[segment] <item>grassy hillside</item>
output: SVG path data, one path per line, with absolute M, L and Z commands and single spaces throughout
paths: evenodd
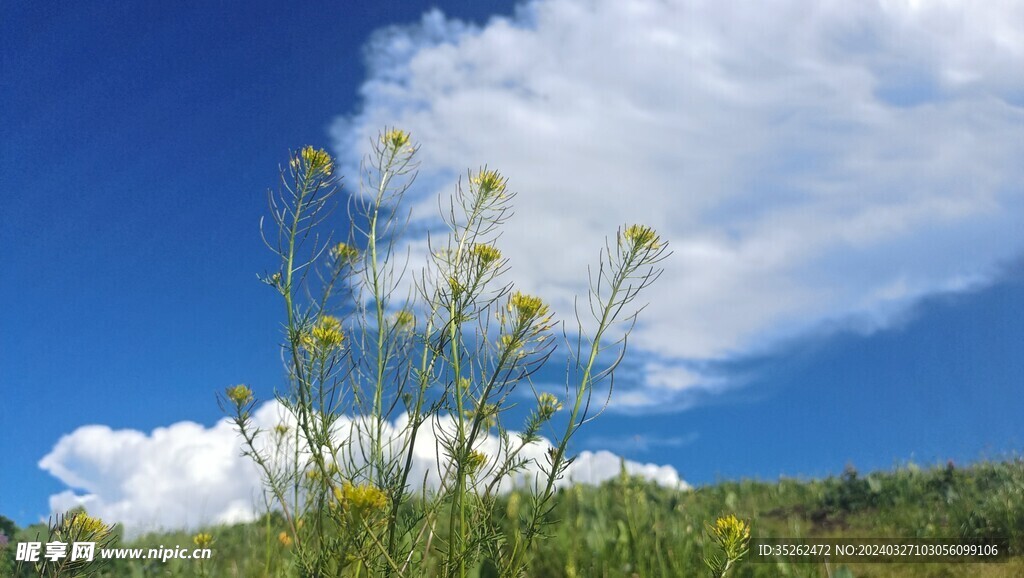
M 953 564 L 943 563 L 826 565 L 822 563 L 743 562 L 730 577 L 839 577 L 862 576 L 1007 577 L 1024 576 L 1024 459 L 1001 462 L 988 462 L 961 469 L 950 465 L 924 470 L 913 466 L 863 476 L 851 469 L 839 477 L 810 481 L 784 479 L 776 483 L 747 481 L 719 483 L 687 492 L 672 491 L 624 475 L 599 487 L 577 486 L 560 492 L 547 538 L 537 543 L 529 577 L 606 577 L 707 576 L 702 560 L 706 545 L 705 525 L 728 512 L 751 521 L 753 538 L 869 538 L 874 537 L 945 538 L 973 544 L 998 544 L 1010 554 L 1003 562 L 982 564 Z M 189 560 L 153 561 L 114 561 L 106 566 L 101 576 L 297 576 L 290 566 L 290 546 L 282 536 L 282 520 L 273 515 L 251 524 L 205 529 L 213 538 L 214 557 L 202 564 Z M 180 532 L 146 536 L 121 545 L 144 548 L 176 545 L 193 548 L 193 535 Z M 515 492 L 500 500 L 495 512 L 505 530 L 511 532 L 527 497 Z M 46 527 L 36 526 L 16 531 L 0 565 L 0 575 L 10 575 L 14 543 L 45 535 Z M 494 575 L 485 563 L 477 572 L 481 578 Z

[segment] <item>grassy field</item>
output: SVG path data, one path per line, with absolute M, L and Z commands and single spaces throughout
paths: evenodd
M 548 537 L 537 542 L 528 577 L 608 577 L 707 576 L 702 560 L 708 540 L 704 525 L 725 513 L 734 513 L 751 522 L 753 539 L 826 537 L 840 539 L 883 537 L 954 539 L 962 543 L 996 543 L 1009 554 L 1002 562 L 979 564 L 920 563 L 910 564 L 835 564 L 744 561 L 730 576 L 743 577 L 892 577 L 1024 577 L 1024 459 L 981 463 L 963 469 L 948 465 L 924 470 L 914 466 L 862 475 L 849 468 L 841 477 L 808 481 L 785 479 L 775 483 L 749 481 L 724 482 L 685 492 L 673 491 L 624 475 L 599 487 L 577 486 L 560 491 Z M 295 576 L 281 518 L 271 515 L 251 524 L 204 529 L 213 536 L 214 558 L 201 564 L 191 561 L 112 561 L 100 576 Z M 120 543 L 126 547 L 193 546 L 193 533 L 169 532 Z M 504 496 L 493 513 L 510 533 L 527 497 L 517 492 Z M 10 575 L 14 543 L 45 535 L 45 526 L 16 530 L 0 574 Z M 494 575 L 486 562 L 474 571 L 482 578 Z
M 1024 462 L 982 463 L 961 471 L 951 464 L 923 471 L 914 467 L 863 476 L 851 469 L 839 477 L 816 481 L 725 482 L 689 491 L 670 490 L 623 473 L 600 487 L 578 486 L 558 489 L 573 460 L 567 452 L 576 433 L 598 413 L 642 306 L 634 300 L 660 277 L 671 250 L 655 230 L 640 223 L 624 223 L 598 252 L 587 296 L 577 311 L 577 328 L 562 326 L 571 354 L 564 397 L 534 390 L 536 404 L 521 426 L 505 423 L 516 386 L 526 386 L 554 352 L 558 324 L 548 303 L 507 281 L 508 260 L 496 245 L 515 198 L 501 172 L 487 168 L 469 172 L 440 215 L 450 234 L 431 251 L 413 297 L 402 300 L 404 267 L 389 258 L 401 253 L 395 234 L 405 228 L 398 207 L 416 175 L 418 145 L 400 128 L 382 130 L 370 156 L 362 184 L 369 195 L 348 205 L 349 235 L 320 229 L 333 210 L 339 183 L 332 156 L 309 145 L 290 155 L 278 191 L 270 191 L 271 218 L 262 234 L 279 267 L 259 279 L 280 295 L 284 311 L 282 357 L 289 383 L 278 399 L 291 416 L 270 425 L 253 418 L 260 400 L 245 383 L 226 387 L 217 398 L 262 478 L 267 515 L 253 523 L 123 539 L 124 531 L 80 511 L 61 516 L 49 524 L 18 530 L 4 518 L 0 524 L 12 544 L 47 544 L 37 562 L 16 568 L 10 543 L 1 549 L 0 576 L 107 576 L 322 577 L 573 578 L 849 576 L 1024 576 Z M 807 539 L 924 538 L 1000 547 L 1008 561 L 971 566 L 962 564 L 848 565 L 765 558 L 743 560 L 747 541 L 772 538 Z M 436 455 L 448 457 L 431 491 L 411 492 L 417 441 L 433 437 Z M 533 493 L 498 491 L 500 481 L 540 471 Z M 73 559 L 59 548 L 99 541 L 94 562 Z M 152 558 L 147 551 L 183 553 L 209 546 L 212 559 Z M 543 458 L 529 457 L 544 427 L 559 423 Z M 400 410 L 407 416 L 398 432 L 385 431 Z M 112 548 L 139 549 L 139 554 L 108 556 Z

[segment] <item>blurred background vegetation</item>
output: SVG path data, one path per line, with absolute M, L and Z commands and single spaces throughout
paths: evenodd
M 952 463 L 924 469 L 912 464 L 889 471 L 863 475 L 850 466 L 841 476 L 820 480 L 783 479 L 774 483 L 753 481 L 723 482 L 687 491 L 670 490 L 624 474 L 600 486 L 575 486 L 560 490 L 548 537 L 535 543 L 536 554 L 527 575 L 533 577 L 629 578 L 707 576 L 702 560 L 709 547 L 705 524 L 730 512 L 752 523 L 752 538 L 857 538 L 888 537 L 948 539 L 971 544 L 997 544 L 1009 554 L 999 562 L 972 564 L 927 563 L 831 565 L 808 563 L 744 561 L 730 576 L 743 577 L 978 577 L 987 578 L 1024 576 L 1024 458 L 998 462 L 982 462 L 960 469 Z M 253 523 L 201 529 L 213 535 L 213 558 L 200 565 L 193 561 L 114 560 L 105 566 L 98 577 L 163 576 L 295 577 L 288 540 L 282 538 L 283 520 L 273 513 Z M 7 518 L 0 518 L 0 528 L 11 542 L 1 550 L 0 576 L 16 575 L 12 564 L 16 542 L 46 538 L 46 524 L 17 529 Z M 124 547 L 193 547 L 194 532 L 167 532 L 119 542 Z M 526 502 L 520 492 L 504 494 L 496 510 L 501 527 L 510 532 Z M 495 575 L 486 561 L 474 573 L 481 578 Z

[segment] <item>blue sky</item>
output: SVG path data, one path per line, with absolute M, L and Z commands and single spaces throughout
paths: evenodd
M 784 3 L 769 15 L 689 3 L 543 1 L 530 4 L 381 2 L 350 7 L 256 3 L 183 8 L 157 4 L 48 8 L 20 2 L 0 24 L 0 234 L 3 267 L 0 363 L 0 512 L 24 524 L 48 514 L 51 495 L 60 504 L 88 495 L 99 508 L 132 505 L 125 495 L 135 467 L 182 468 L 171 459 L 149 463 L 138 440 L 174 438 L 174 447 L 223 443 L 214 391 L 244 381 L 265 399 L 283 382 L 277 349 L 281 305 L 255 276 L 274 266 L 256 229 L 286 151 L 308 143 L 328 147 L 353 168 L 368 137 L 385 125 L 405 126 L 422 145 L 423 171 L 412 199 L 417 231 L 432 228 L 437 195 L 451 192 L 457 174 L 486 163 L 503 171 L 518 194 L 518 212 L 501 242 L 517 281 L 564 313 L 603 237 L 625 221 L 652 223 L 676 249 L 640 326 L 609 412 L 580 435 L 577 450 L 609 450 L 637 462 L 669 465 L 693 485 L 726 478 L 836 474 L 849 462 L 866 471 L 905 462 L 969 461 L 1017 452 L 1024 441 L 1024 360 L 1024 201 L 1024 79 L 1024 36 L 1006 24 L 1023 18 L 1021 2 L 925 7 L 898 2 L 807 9 L 801 2 Z M 242 490 L 213 491 L 202 508 L 209 515 Z M 160 509 L 179 508 L 171 492 Z

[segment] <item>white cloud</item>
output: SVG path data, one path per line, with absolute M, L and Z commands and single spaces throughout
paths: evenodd
M 598 435 L 588 437 L 586 441 L 587 446 L 603 448 L 607 451 L 613 451 L 625 454 L 647 453 L 657 448 L 678 448 L 686 446 L 698 440 L 700 435 L 695 432 L 691 432 L 685 435 L 655 435 L 640 433 L 624 437 Z
M 232 424 L 225 419 L 208 428 L 192 422 L 180 422 L 147 434 L 136 430 L 115 430 L 101 425 L 84 426 L 63 437 L 38 464 L 72 489 L 50 496 L 50 510 L 59 513 L 79 505 L 106 521 L 123 523 L 131 536 L 158 529 L 193 528 L 207 524 L 230 523 L 253 520 L 264 505 L 259 474 L 249 459 L 241 455 L 240 440 Z M 411 484 L 425 480 L 430 487 L 438 486 L 438 437 L 452 428 L 451 420 L 443 417 L 434 427 L 422 429 L 414 451 Z M 618 475 L 622 458 L 605 451 L 584 451 L 571 466 L 563 483 L 575 482 L 596 484 Z M 670 487 L 688 488 L 673 467 L 625 461 L 627 471 Z M 253 413 L 253 424 L 270 432 L 276 424 L 294 424 L 294 419 L 276 402 L 266 402 Z M 524 450 L 523 457 L 543 461 L 550 442 L 544 440 Z M 500 444 L 496 436 L 488 436 L 477 448 L 488 455 L 496 456 Z M 407 421 L 402 415 L 394 424 L 386 424 L 386 435 L 396 438 Z M 355 433 L 352 420 L 342 419 L 339 426 L 340 436 Z M 516 482 L 521 486 L 538 471 L 536 461 Z
M 663 278 L 646 297 L 651 301 L 632 342 L 653 359 L 646 382 L 620 392 L 612 406 L 669 407 L 694 387 L 714 386 L 693 367 L 763 351 L 825 325 L 871 330 L 884 327 L 922 296 L 986 283 L 1024 244 L 1024 37 L 1022 1 L 757 2 L 542 0 L 523 6 L 513 18 L 494 18 L 482 28 L 465 25 L 430 11 L 418 25 L 381 30 L 369 47 L 370 75 L 362 87 L 363 107 L 337 124 L 338 151 L 352 167 L 379 128 L 398 124 L 422 143 L 421 218 L 428 222 L 437 206 L 430 199 L 453 190 L 453 176 L 486 163 L 503 171 L 518 194 L 515 215 L 500 243 L 520 284 L 549 298 L 563 317 L 570 317 L 572 294 L 585 294 L 586 264 L 593 262 L 603 238 L 625 221 L 655 225 L 676 249 Z M 666 376 L 666 367 L 680 367 L 679 376 Z
M 206 523 L 230 523 L 251 519 L 254 505 L 260 503 L 259 476 L 252 464 L 240 456 L 240 444 L 232 425 L 225 420 L 210 428 L 191 422 L 180 422 L 165 428 L 158 428 L 148 434 L 134 430 L 116 430 L 100 425 L 83 426 L 62 438 L 38 465 L 72 488 L 50 497 L 50 510 L 57 513 L 82 504 L 91 513 L 111 522 L 124 522 L 130 533 L 139 533 L 153 529 L 191 527 Z M 273 416 L 265 405 L 256 416 L 258 422 L 265 423 Z

